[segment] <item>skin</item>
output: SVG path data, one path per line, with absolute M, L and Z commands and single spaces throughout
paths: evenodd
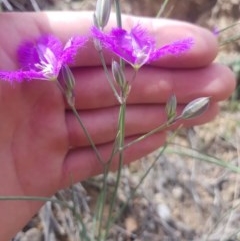
M 67 106 L 61 93 L 55 82 L 39 81 L 32 81 L 21 83 L 9 83 L 2 80 L 0 86 L 0 196 L 17 195 L 50 197 L 58 190 L 71 184 L 71 177 L 76 182 L 87 178 L 102 172 L 102 168 L 74 116 Z M 178 110 L 180 111 L 186 103 L 196 98 L 206 96 L 211 96 L 211 104 L 207 111 L 199 117 L 183 122 L 186 127 L 205 123 L 213 119 L 218 111 L 217 103 L 229 97 L 235 86 L 235 81 L 232 72 L 226 67 L 212 62 L 217 55 L 217 42 L 214 36 L 208 31 L 199 27 L 185 23 L 176 21 L 141 18 L 123 16 L 123 25 L 127 28 L 140 21 L 155 37 L 157 41 L 157 46 L 186 37 L 193 37 L 195 41 L 193 48 L 188 52 L 179 56 L 167 56 L 141 69 L 132 85 L 132 89 L 128 101 L 126 119 L 126 142 L 155 128 L 165 120 L 164 114 L 165 102 L 173 92 L 178 98 Z M 118 112 L 118 104 L 107 82 L 97 56 L 90 40 L 87 45 L 81 49 L 74 65 L 73 71 L 76 78 L 76 107 L 85 125 L 104 158 L 108 158 L 116 132 Z M 74 34 L 89 34 L 89 29 L 92 23 L 92 13 L 74 13 L 0 13 L 0 70 L 12 70 L 17 69 L 16 51 L 17 47 L 23 40 L 36 38 L 45 33 L 51 33 L 57 35 L 64 43 Z M 8 240 L 13 237 L 42 206 L 43 202 L 21 201 L 0 201 L 0 240 Z M 154 135 L 126 150 L 124 163 L 128 163 L 148 154 L 162 145 L 166 137 L 166 131 Z M 107 28 L 117 25 L 113 15 Z M 131 67 L 126 67 L 126 75 L 131 77 L 132 73 Z M 110 53 L 105 53 L 109 64 L 113 57 Z

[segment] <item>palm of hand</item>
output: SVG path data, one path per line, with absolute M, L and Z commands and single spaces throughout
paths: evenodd
M 38 195 L 47 196 L 51 195 L 60 188 L 63 170 L 62 169 L 64 158 L 68 150 L 68 136 L 65 121 L 65 108 L 63 99 L 61 94 L 57 87 L 56 83 L 50 82 L 33 81 L 20 84 L 11 84 L 4 82 L 0 82 L 0 131 L 1 135 L 0 144 L 0 158 L 2 167 L 0 171 L 0 183 L 5 183 L 6 187 L 0 190 L 5 190 L 5 193 L 1 193 L 0 195 Z

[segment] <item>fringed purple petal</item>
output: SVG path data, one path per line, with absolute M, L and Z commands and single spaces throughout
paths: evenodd
M 138 47 L 131 35 L 126 31 L 122 29 L 118 28 L 117 29 L 113 29 L 109 36 L 108 41 L 111 46 L 111 50 L 122 57 L 126 57 L 125 58 L 128 56 L 133 58 L 134 54 L 135 47 Z M 121 55 L 123 54 L 124 56 Z
M 25 71 L 20 70 L 18 71 L 0 71 L 0 80 L 2 80 L 10 82 L 22 82 L 27 80 L 28 81 L 33 80 L 31 79 L 36 79 L 47 80 L 42 74 L 33 70 Z
M 73 62 L 76 55 L 79 49 L 80 48 L 86 43 L 87 39 L 86 37 L 76 36 L 69 39 L 69 40 L 66 44 L 62 53 L 61 58 L 62 64 L 69 64 Z
M 38 38 L 36 42 L 25 42 L 22 44 L 20 46 L 17 53 L 20 64 L 22 68 L 18 71 L 0 71 L 0 79 L 11 82 L 15 81 L 17 82 L 21 82 L 25 80 L 37 79 L 46 80 L 56 80 L 59 74 L 61 68 L 63 64 L 67 64 L 72 62 L 79 48 L 88 40 L 84 37 L 74 37 L 69 40 L 63 50 L 63 46 L 60 40 L 54 36 L 50 35 L 45 35 L 39 38 Z
M 148 46 L 152 48 L 153 50 L 155 47 L 155 41 L 153 37 L 149 35 L 149 33 L 139 24 L 132 28 L 130 34 L 136 43 L 138 44 L 139 48 L 145 48 L 143 47 Z
M 150 62 L 160 58 L 166 55 L 179 55 L 189 50 L 193 46 L 194 42 L 192 38 L 187 38 L 185 39 L 176 41 L 172 43 L 166 45 L 152 52 L 151 54 L 148 62 Z
M 123 41 L 123 39 L 126 35 L 127 33 L 128 32 L 123 29 L 119 28 L 114 28 L 111 32 L 110 34 L 105 33 L 98 29 L 97 27 L 93 26 L 91 30 L 92 30 L 92 34 L 94 38 L 98 39 L 103 46 L 125 60 L 127 62 L 131 64 L 135 62 L 136 58 L 133 55 L 133 50 L 131 46 L 129 46 L 129 41 Z
M 178 55 L 187 51 L 192 47 L 193 43 L 193 39 L 189 38 L 183 39 L 164 46 L 156 50 L 156 43 L 153 37 L 143 28 L 139 24 L 133 28 L 130 32 L 120 28 L 115 28 L 109 33 L 105 33 L 100 30 L 96 27 L 92 27 L 92 34 L 94 38 L 98 39 L 103 46 L 113 52 L 117 55 L 122 58 L 127 62 L 131 64 L 135 68 L 140 68 L 143 64 L 148 63 L 159 58 L 169 54 L 174 55 Z
M 115 53 L 117 55 L 122 58 L 127 62 L 132 65 L 141 65 L 148 61 L 149 54 L 155 47 L 155 41 L 151 36 L 147 34 L 146 30 L 139 25 L 137 25 L 129 32 L 123 29 L 119 28 L 115 28 L 108 34 L 103 32 L 96 27 L 93 27 L 92 30 L 93 37 L 98 39 L 104 47 Z
M 100 41 L 101 44 L 106 48 L 112 48 L 113 43 L 113 39 L 112 38 L 109 34 L 105 33 L 100 30 L 95 26 L 94 25 L 91 29 L 92 36 Z
M 39 62 L 39 59 L 35 44 L 31 42 L 25 42 L 19 46 L 17 53 L 17 55 L 20 66 L 26 69 L 35 69 L 35 63 Z
M 60 58 L 61 55 L 63 50 L 63 46 L 60 40 L 56 37 L 52 35 L 42 35 L 37 41 L 37 45 L 42 45 L 49 49 L 53 52 L 56 57 L 56 59 Z
M 55 36 L 49 35 L 45 35 L 41 37 L 34 43 L 35 42 L 25 42 L 19 46 L 18 50 L 18 54 L 17 52 L 19 62 L 21 66 L 22 67 L 26 69 L 36 69 L 35 64 L 40 62 L 40 58 L 43 56 L 39 56 L 40 53 L 44 54 L 43 49 L 43 45 L 45 49 L 50 49 L 53 54 L 54 52 L 55 58 L 55 59 L 59 59 L 63 50 L 63 48 L 62 44 L 59 39 L 58 40 Z

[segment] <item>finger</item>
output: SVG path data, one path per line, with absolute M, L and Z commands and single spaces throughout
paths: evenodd
M 63 167 L 63 175 L 61 188 L 68 186 L 72 183 L 72 179 L 75 182 L 83 180 L 95 175 L 99 174 L 103 172 L 103 165 L 97 160 L 94 152 L 90 146 L 85 148 L 80 148 L 72 150 L 69 153 L 66 157 Z M 139 159 L 139 158 L 148 154 L 160 147 L 165 141 L 165 133 L 158 133 L 158 134 L 151 136 L 140 142 L 131 146 L 124 151 L 124 164 L 128 164 L 132 161 Z M 97 147 L 102 156 L 105 162 L 107 161 L 112 151 L 112 143 L 108 143 Z M 115 157 L 112 166 L 111 170 L 116 170 L 118 166 L 117 157 Z M 133 137 L 125 139 L 127 143 L 133 140 Z
M 83 111 L 79 112 L 79 114 L 85 127 L 88 131 L 93 141 L 96 145 L 110 142 L 114 140 L 116 136 L 118 129 L 118 115 L 119 107 L 114 107 L 112 108 L 108 108 L 89 111 Z M 154 105 L 133 105 L 127 106 L 125 126 L 125 136 L 141 135 L 150 131 L 167 122 L 166 121 L 165 105 Z M 70 112 L 66 116 L 66 120 L 69 136 L 69 140 L 70 146 L 74 147 L 78 147 L 89 146 L 89 142 L 75 116 Z M 202 124 L 207 122 L 213 119 L 218 111 L 217 103 L 213 102 L 209 107 L 207 111 L 197 118 L 192 119 L 187 121 L 180 121 L 170 128 L 173 129 L 180 125 L 184 124 L 185 126 L 189 126 Z M 178 106 L 178 113 L 182 113 L 181 112 L 184 106 Z M 165 126 L 164 131 L 168 128 Z
M 171 42 L 189 37 L 194 38 L 194 47 L 187 53 L 177 57 L 173 56 L 165 57 L 154 63 L 159 66 L 172 67 L 195 67 L 204 66 L 212 61 L 215 57 L 217 53 L 217 44 L 216 37 L 211 33 L 205 29 L 190 24 L 185 22 L 176 21 L 172 20 L 147 18 L 141 18 L 123 15 L 122 17 L 123 27 L 129 29 L 139 23 L 146 27 L 156 40 L 158 48 Z M 81 33 L 84 34 L 88 33 L 92 25 L 92 19 L 93 17 L 91 12 L 85 12 L 81 13 L 69 14 L 64 15 L 57 13 L 54 15 L 48 13 L 48 22 L 52 29 L 49 29 L 66 41 L 65 37 L 73 34 L 77 34 Z M 99 56 L 90 40 L 87 47 L 82 49 L 77 62 L 80 66 L 86 66 L 99 65 Z M 109 31 L 112 27 L 116 27 L 116 20 L 115 14 L 112 14 L 108 25 L 105 31 Z M 106 50 L 106 57 L 107 63 L 111 63 L 113 56 Z M 84 21 L 84 27 L 76 23 L 80 23 Z M 66 30 L 62 29 L 67 29 L 69 34 L 66 34 Z
M 175 94 L 179 103 L 186 103 L 198 97 L 209 96 L 215 101 L 219 101 L 229 97 L 235 87 L 236 82 L 233 74 L 227 67 L 217 64 L 213 64 L 208 67 L 189 70 L 172 70 L 153 67 L 145 67 L 138 72 L 136 79 L 132 82 L 132 86 L 129 98 L 128 99 L 128 103 L 132 104 L 151 103 L 165 103 L 171 94 Z M 76 79 L 75 95 L 76 97 L 76 109 L 89 109 L 107 107 L 117 105 L 117 101 L 107 81 L 102 68 L 84 68 L 80 69 L 76 69 L 74 72 Z M 126 75 L 128 80 L 132 78 L 133 72 L 131 68 L 126 68 Z
M 35 39 L 43 34 L 53 34 L 57 36 L 65 43 L 66 43 L 68 39 L 74 35 L 90 35 L 90 29 L 92 25 L 93 12 L 47 12 L 43 13 L 4 13 L 0 15 L 1 32 L 8 28 L 8 34 L 1 34 L 2 39 L 0 40 L 4 45 L 3 53 L 7 53 L 11 58 L 5 61 L 9 61 L 8 66 L 12 63 L 13 59 L 17 64 L 16 53 L 16 49 L 23 40 L 28 40 Z M 194 38 L 194 46 L 188 52 L 177 57 L 175 56 L 171 56 L 165 57 L 154 63 L 155 65 L 169 67 L 188 67 L 186 68 L 204 66 L 210 63 L 215 57 L 217 53 L 217 42 L 215 36 L 205 29 L 188 23 L 178 21 L 162 19 L 142 18 L 122 15 L 123 26 L 128 29 L 139 23 L 146 27 L 156 40 L 158 47 L 180 39 L 191 37 Z M 93 41 L 88 41 L 87 45 L 80 50 L 77 59 L 77 65 L 82 66 L 92 66 L 99 65 L 100 63 L 98 54 L 93 45 Z M 112 27 L 116 27 L 116 19 L 114 14 L 112 14 L 106 31 L 110 30 Z M 107 63 L 111 63 L 112 59 L 112 55 L 108 53 L 106 57 Z M 15 28 L 9 29 L 9 28 L 10 23 Z M 25 23 L 29 23 L 27 29 Z

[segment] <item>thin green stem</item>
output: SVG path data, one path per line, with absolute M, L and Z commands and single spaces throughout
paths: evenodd
M 166 149 L 168 144 L 168 142 L 166 142 L 164 146 L 161 149 L 159 153 L 155 159 L 143 175 L 140 180 L 136 187 L 133 190 L 125 203 L 121 208 L 118 214 L 114 219 L 113 222 L 115 223 L 121 216 L 121 215 L 129 203 L 135 195 L 139 187 L 141 186 L 145 179 L 148 175 L 152 169 L 155 165 L 156 163 L 162 155 Z
M 121 98 L 120 98 L 118 93 L 114 85 L 111 77 L 110 77 L 108 69 L 106 63 L 102 50 L 101 50 L 99 51 L 98 51 L 101 63 L 104 69 L 105 74 L 108 82 L 115 96 L 119 103 L 123 102 L 122 101 Z
M 104 162 L 101 155 L 100 154 L 97 148 L 90 135 L 88 131 L 84 125 L 74 105 L 70 105 L 70 107 L 72 110 L 77 119 L 83 130 L 85 135 L 86 135 L 86 136 L 94 151 L 96 155 L 98 160 L 104 165 Z
M 98 230 L 98 240 L 100 240 L 102 235 L 101 236 L 101 231 L 103 223 L 103 213 L 104 205 L 106 200 L 107 188 L 107 178 L 109 173 L 109 169 L 112 163 L 113 158 L 115 154 L 115 149 L 117 149 L 120 147 L 116 148 L 115 146 L 118 140 L 122 139 L 119 136 L 123 133 L 124 136 L 124 133 L 120 128 L 119 132 L 117 134 L 114 146 L 108 162 L 104 166 L 104 176 L 103 185 L 100 196 L 98 212 L 99 223 Z M 115 96 L 122 107 L 122 105 L 124 101 L 119 95 L 114 85 L 111 77 L 110 76 L 102 50 L 97 51 L 99 54 L 101 63 L 104 69 L 105 74 L 108 82 Z M 105 240 L 108 235 L 110 224 L 111 215 L 114 203 L 115 203 L 117 189 L 119 185 L 120 173 L 117 178 L 117 184 L 114 191 L 114 197 L 110 209 L 108 221 L 107 228 L 104 236 Z M 120 4 L 118 0 L 115 0 L 116 15 L 117 19 L 117 23 L 118 27 L 122 28 L 121 13 Z M 123 69 L 124 67 L 124 62 L 121 58 L 120 60 L 120 65 Z M 119 157 L 120 161 L 118 162 L 123 162 L 123 154 L 118 154 L 120 155 Z M 121 115 L 121 107 L 120 110 L 120 123 L 122 122 Z M 125 123 L 125 114 L 123 120 Z
M 122 24 L 121 13 L 121 9 L 119 0 L 115 0 L 115 8 L 116 12 L 117 26 L 120 28 L 122 28 Z
M 115 0 L 115 6 L 116 14 L 117 26 L 120 28 L 122 28 L 122 24 L 121 11 L 120 1 L 119 0 Z M 120 59 L 120 65 L 123 70 L 124 70 L 125 66 L 125 63 L 123 59 L 121 57 Z
M 150 136 L 167 128 L 168 127 L 169 127 L 181 118 L 181 115 L 177 117 L 173 120 L 167 121 L 167 122 L 152 130 L 146 134 L 143 135 L 136 139 L 131 142 L 130 142 L 123 147 L 124 150 L 128 148 L 134 144 L 135 144 L 145 139 Z
M 54 203 L 58 203 L 60 206 L 65 207 L 72 211 L 77 217 L 80 222 L 82 226 L 81 236 L 82 235 L 87 239 L 85 240 L 90 241 L 89 236 L 88 238 L 86 228 L 85 226 L 80 215 L 80 214 L 75 212 L 75 208 L 70 205 L 66 202 L 53 198 L 37 196 L 0 196 L 0 201 L 35 201 L 42 202 L 44 203 L 49 201 Z
M 62 202 L 62 201 L 47 197 L 33 196 L 0 196 L 0 201 L 17 201 L 15 200 L 22 201 L 34 201 L 47 202 L 49 201 L 56 202 L 62 205 L 67 206 L 69 206 L 65 204 L 67 203 Z
M 235 27 L 235 26 L 240 24 L 240 22 L 235 22 L 237 23 L 234 23 L 230 25 L 228 25 L 228 26 L 217 31 L 219 34 L 233 27 Z
M 240 39 L 240 35 L 236 35 L 234 36 L 233 36 L 229 38 L 228 39 L 221 42 L 220 43 L 219 47 L 220 46 L 221 47 L 230 43 L 235 42 Z
M 112 217 L 114 206 L 115 202 L 116 204 L 117 192 L 119 187 L 121 174 L 123 164 L 124 156 L 124 150 L 122 147 L 124 146 L 125 128 L 125 122 L 126 106 L 126 102 L 125 102 L 120 106 L 119 121 L 119 128 L 118 128 L 120 132 L 119 133 L 119 148 L 120 146 L 119 157 L 118 167 L 116 183 L 114 187 L 114 190 L 110 205 L 110 207 L 107 221 L 105 239 L 106 239 L 108 235 L 112 221 Z
M 107 187 L 107 179 L 109 171 L 109 164 L 106 164 L 104 167 L 104 173 L 103 186 L 102 186 L 100 195 L 99 200 L 99 204 L 97 210 L 98 219 L 97 220 L 98 226 L 97 224 L 98 232 L 97 239 L 100 241 L 102 236 L 101 233 L 102 233 L 103 221 L 103 214 L 106 201 Z
M 164 12 L 167 5 L 169 1 L 170 0 L 165 0 L 161 6 L 156 16 L 156 18 L 158 18 L 162 17 L 163 12 Z
M 99 200 L 99 205 L 97 205 L 97 212 L 96 212 L 98 216 L 96 216 L 96 221 L 97 225 L 95 225 L 98 229 L 97 237 L 99 241 L 100 239 L 101 241 L 102 235 L 103 221 L 103 217 L 104 205 L 106 201 L 107 191 L 107 179 L 112 161 L 115 154 L 115 149 L 116 149 L 118 134 L 120 133 L 117 133 L 112 151 L 108 161 L 104 167 L 103 178 L 103 187 L 102 185 L 100 196 L 98 202 Z M 103 236 L 105 236 L 104 234 Z
M 90 135 L 88 131 L 84 125 L 75 107 L 74 102 L 75 101 L 69 101 L 69 99 L 67 98 L 65 90 L 63 88 L 59 82 L 58 80 L 57 82 L 58 86 L 62 92 L 65 97 L 67 101 L 69 106 L 77 119 L 85 134 L 90 144 L 95 152 L 96 155 L 98 160 L 100 161 L 100 163 L 104 164 L 103 160 Z
M 240 168 L 238 167 L 213 156 L 207 154 L 203 154 L 201 153 L 197 150 L 193 148 L 189 148 L 185 146 L 179 145 L 181 148 L 182 149 L 175 148 L 171 149 L 171 147 L 168 147 L 167 152 L 172 153 L 174 153 L 180 155 L 188 156 L 201 161 L 205 161 L 205 162 L 214 164 L 228 169 L 236 173 L 240 173 Z

